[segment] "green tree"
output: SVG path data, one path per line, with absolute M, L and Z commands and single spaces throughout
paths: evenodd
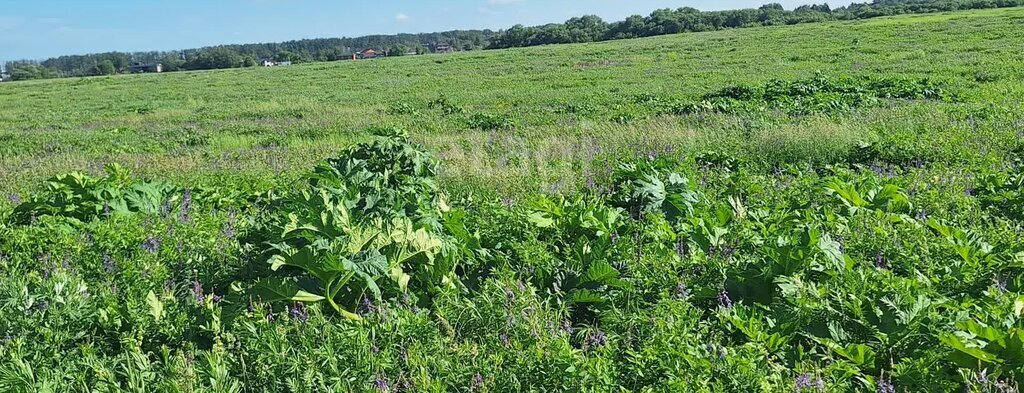
M 114 75 L 116 71 L 113 62 L 110 60 L 105 60 L 101 62 L 96 66 L 99 75 Z

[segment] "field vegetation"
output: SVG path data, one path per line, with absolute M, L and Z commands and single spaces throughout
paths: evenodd
M 1017 392 L 1024 375 L 1024 89 L 1022 9 L 1011 8 L 685 34 L 616 41 L 273 68 L 34 81 L 0 85 L 0 191 L 7 196 L 0 210 L 0 391 L 322 392 L 327 391 L 680 391 L 721 392 L 932 391 Z

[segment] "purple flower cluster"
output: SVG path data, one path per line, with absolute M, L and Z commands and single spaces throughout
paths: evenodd
M 369 297 L 364 295 L 361 300 L 360 309 L 360 314 L 365 316 L 366 315 L 370 315 L 377 312 L 377 307 Z
M 382 377 L 378 376 L 373 382 L 373 386 L 377 391 L 382 392 L 386 392 L 390 391 L 390 385 L 388 381 Z
M 114 274 L 117 270 L 117 266 L 110 255 L 105 252 L 102 257 L 102 263 L 104 271 L 109 274 Z
M 179 213 L 179 220 L 184 222 L 190 220 L 190 213 L 192 206 L 192 193 L 191 189 L 184 189 L 180 210 Z
M 471 383 L 471 390 L 475 391 L 480 389 L 483 388 L 484 383 L 484 379 L 482 375 L 480 373 L 476 373 L 473 377 Z
M 565 334 L 570 335 L 574 332 L 574 328 L 572 325 L 571 321 L 567 320 L 564 320 L 561 325 L 561 329 Z
M 22 200 L 19 194 L 11 194 L 8 196 L 9 202 L 10 200 L 11 205 L 16 206 L 21 204 Z
M 675 250 L 677 254 L 681 259 L 685 259 L 689 253 L 689 248 L 687 244 L 684 240 L 681 239 L 676 241 Z
M 688 287 L 685 282 L 680 281 L 677 285 L 674 292 L 674 296 L 678 299 L 686 299 L 691 295 L 692 291 Z
M 888 269 L 888 263 L 884 256 L 884 255 L 880 249 L 876 254 L 875 261 L 875 267 L 881 269 Z
M 309 320 L 309 315 L 304 304 L 300 302 L 296 302 L 290 309 L 290 314 L 293 320 L 295 320 L 301 323 L 305 323 Z
M 820 377 L 814 376 L 808 373 L 804 373 L 797 376 L 795 383 L 795 391 L 800 392 L 806 389 L 811 389 L 821 391 L 823 391 L 825 387 L 824 381 Z
M 877 383 L 876 392 L 879 393 L 895 393 L 896 391 L 895 386 L 891 382 L 891 381 L 883 376 L 880 376 Z
M 161 244 L 161 239 L 158 237 L 150 236 L 142 243 L 141 248 L 146 251 L 154 254 L 158 252 Z
M 195 299 L 197 303 L 203 303 L 205 300 L 205 296 L 204 291 L 202 285 L 198 280 L 194 280 L 192 284 L 192 291 Z
M 585 344 L 588 347 L 596 347 L 605 345 L 608 341 L 608 338 L 604 332 L 600 330 L 595 330 L 590 333 L 586 339 Z
M 222 230 L 222 234 L 227 238 L 235 238 L 237 234 L 237 218 L 233 209 L 228 209 L 228 220 L 225 224 Z

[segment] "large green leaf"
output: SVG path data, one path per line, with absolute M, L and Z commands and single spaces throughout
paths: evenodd
M 305 302 L 309 303 L 322 301 L 326 297 L 308 292 L 300 287 L 295 281 L 281 278 L 273 277 L 275 278 L 265 278 L 257 281 L 253 287 L 255 293 L 259 296 L 261 300 L 269 302 L 280 301 L 288 301 Z

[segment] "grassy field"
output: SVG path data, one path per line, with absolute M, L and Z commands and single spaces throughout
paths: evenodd
M 737 391 L 930 391 L 1015 392 L 1024 372 L 1024 191 L 1024 10 L 1016 8 L 664 36 L 633 40 L 248 69 L 0 83 L 0 194 L 0 269 L 0 363 L 0 391 Z
M 859 141 L 902 138 L 911 148 L 949 163 L 975 158 L 978 148 L 1007 146 L 1000 131 L 1020 126 L 1019 116 L 976 122 L 968 121 L 970 111 L 1020 107 L 1022 94 L 1020 59 L 1022 40 L 1015 32 L 1024 12 L 1017 9 L 890 18 L 854 22 L 703 33 L 604 43 L 349 62 L 309 64 L 289 67 L 15 83 L 0 85 L 0 192 L 26 191 L 51 175 L 72 170 L 98 171 L 106 162 L 119 162 L 145 175 L 166 176 L 184 183 L 219 181 L 224 177 L 275 180 L 278 172 L 296 173 L 363 137 L 367 125 L 390 124 L 403 126 L 445 160 L 446 178 L 532 191 L 564 179 L 578 179 L 587 166 L 585 152 L 627 153 L 673 143 L 686 148 L 713 148 L 781 162 L 835 160 Z M 670 99 L 692 97 L 730 85 L 807 78 L 815 73 L 936 78 L 954 83 L 970 105 L 933 103 L 900 104 L 835 116 L 790 118 L 692 117 L 661 116 L 633 100 L 642 93 Z M 515 129 L 497 132 L 469 128 L 466 118 L 481 113 L 507 117 Z M 447 115 L 426 105 L 443 96 L 466 112 Z M 625 125 L 611 120 L 622 113 L 636 118 Z M 579 107 L 581 113 L 565 113 L 568 107 Z M 515 163 L 500 158 L 515 155 Z

